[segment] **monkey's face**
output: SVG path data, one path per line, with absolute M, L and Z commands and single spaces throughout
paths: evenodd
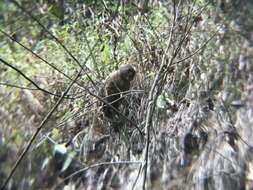
M 129 64 L 123 64 L 125 65 L 121 65 L 119 69 L 121 78 L 126 81 L 132 81 L 136 73 L 136 72 L 133 66 Z

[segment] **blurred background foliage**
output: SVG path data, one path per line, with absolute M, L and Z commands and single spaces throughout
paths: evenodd
M 68 179 L 62 183 L 63 178 L 84 167 L 89 166 L 89 162 L 84 159 L 83 147 L 87 146 L 84 141 L 89 129 L 96 99 L 87 93 L 87 89 L 96 94 L 110 72 L 118 68 L 120 64 L 129 63 L 134 65 L 139 73 L 132 89 L 144 91 L 141 95 L 132 95 L 134 117 L 142 130 L 145 122 L 148 94 L 163 58 L 168 42 L 173 16 L 173 2 L 177 4 L 177 19 L 175 23 L 171 46 L 168 52 L 170 58 L 178 47 L 180 47 L 174 61 L 178 62 L 166 76 L 156 103 L 152 143 L 149 155 L 157 155 L 150 159 L 149 189 L 181 189 L 186 184 L 191 189 L 230 189 L 234 187 L 238 189 L 250 189 L 252 181 L 251 161 L 245 153 L 252 148 L 251 138 L 252 128 L 252 92 L 253 23 L 253 3 L 249 0 L 189 0 L 185 1 L 145 0 L 108 1 L 86 0 L 73 1 L 61 0 L 18 0 L 19 7 L 10 0 L 1 0 L 0 5 L 0 58 L 17 68 L 40 87 L 60 96 L 80 69 L 80 65 L 85 64 L 85 70 L 93 81 L 93 84 L 84 73 L 69 92 L 72 98 L 64 100 L 37 138 L 35 142 L 8 185 L 8 189 L 60 189 L 64 188 L 75 189 L 98 185 L 89 181 L 87 176 L 97 176 L 108 170 L 104 168 L 94 173 L 75 176 L 70 183 Z M 39 90 L 19 73 L 0 62 L 0 186 L 10 172 L 11 168 L 40 123 L 59 98 Z M 237 164 L 221 167 L 228 172 L 242 173 L 241 178 L 236 180 L 221 176 L 223 185 L 213 181 L 215 173 L 208 164 L 213 158 L 217 158 L 220 154 L 211 155 L 210 149 L 201 147 L 207 145 L 217 148 L 226 141 L 234 151 L 227 153 L 226 158 L 235 159 Z M 97 159 L 93 162 L 127 160 L 134 161 L 142 159 L 141 153 L 134 153 L 134 135 L 122 134 L 109 141 L 110 158 Z M 130 189 L 138 173 L 138 168 L 124 167 L 111 169 L 110 185 L 117 189 Z M 231 145 L 231 135 L 219 141 L 218 136 L 232 130 L 238 135 L 234 139 L 237 145 Z M 74 60 L 59 43 L 63 44 L 79 62 Z M 227 165 L 226 161 L 214 160 L 213 164 Z M 39 24 L 21 8 L 26 10 L 39 20 Z M 198 50 L 200 50 L 184 61 L 179 61 Z M 105 184 L 105 179 L 93 179 L 97 182 Z M 248 146 L 239 141 L 240 137 L 248 142 Z M 70 147 L 64 145 L 74 138 Z M 240 114 L 248 116 L 243 122 Z M 31 50 L 47 62 L 40 60 Z M 136 190 L 142 186 L 137 183 Z M 207 135 L 209 140 L 202 141 Z M 128 172 L 134 175 L 122 175 Z M 197 148 L 198 152 L 189 150 Z M 30 52 L 20 45 L 29 48 Z M 189 34 L 185 35 L 189 26 Z M 190 185 L 193 179 L 197 181 Z M 221 144 L 214 145 L 214 141 Z M 232 152 L 238 155 L 231 156 Z M 207 179 L 204 183 L 202 179 Z

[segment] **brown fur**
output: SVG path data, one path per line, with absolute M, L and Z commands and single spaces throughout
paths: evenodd
M 111 104 L 114 108 L 118 109 L 122 101 L 121 94 L 126 91 L 130 89 L 131 82 L 134 78 L 136 72 L 133 66 L 129 64 L 125 64 L 120 66 L 118 70 L 112 72 L 106 80 L 105 85 L 105 98 L 106 102 Z M 112 119 L 115 113 L 108 105 L 104 104 L 103 107 L 103 111 L 105 115 L 106 116 Z
M 116 109 L 118 109 L 122 102 L 123 98 L 121 98 L 121 94 L 126 91 L 130 89 L 131 82 L 134 78 L 136 72 L 133 66 L 129 64 L 124 64 L 119 67 L 119 69 L 111 73 L 108 77 L 105 82 L 105 85 L 103 89 L 101 89 L 99 94 L 106 102 L 110 104 Z M 103 125 L 103 114 L 108 118 L 110 119 L 115 118 L 114 117 L 116 113 L 112 108 L 104 103 L 100 103 L 98 104 L 97 104 L 93 113 L 92 130 L 92 132 L 95 136 L 95 134 L 99 135 L 104 133 L 102 125 Z

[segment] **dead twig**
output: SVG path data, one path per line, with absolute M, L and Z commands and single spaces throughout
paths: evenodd
M 105 162 L 99 163 L 92 165 L 88 166 L 73 173 L 63 179 L 63 181 L 62 181 L 58 184 L 56 185 L 58 186 L 60 185 L 67 180 L 71 179 L 73 177 L 90 169 L 95 168 L 101 166 L 115 165 L 132 164 L 140 164 L 140 166 L 142 166 L 142 162 L 140 161 L 120 161 L 116 162 Z
M 80 70 L 74 79 L 67 88 L 62 95 L 58 100 L 56 103 L 48 113 L 43 120 L 31 138 L 25 148 L 21 155 L 20 155 L 12 168 L 10 173 L 7 178 L 3 184 L 3 185 L 1 188 L 1 190 L 4 190 L 6 187 L 9 181 L 13 175 L 19 165 L 24 158 L 37 136 L 45 125 L 49 120 L 52 115 L 61 103 L 75 82 L 80 76 L 82 72 L 82 69 L 80 69 Z
M 176 9 L 176 5 L 174 1 L 173 11 L 174 15 L 172 24 L 171 29 L 169 34 L 170 34 L 167 47 L 163 56 L 161 65 L 160 66 L 158 73 L 156 75 L 153 83 L 148 97 L 148 101 L 147 114 L 145 124 L 145 129 L 147 136 L 145 151 L 145 159 L 143 168 L 144 170 L 143 187 L 142 185 L 143 190 L 145 190 L 146 183 L 147 177 L 148 162 L 150 138 L 150 129 L 152 121 L 153 114 L 155 107 L 155 103 L 158 96 L 158 94 L 156 90 L 157 88 L 158 83 L 164 70 L 164 67 L 166 63 L 166 57 L 168 52 L 171 45 L 172 39 L 173 30 L 174 28 L 177 16 Z M 170 63 L 172 63 L 173 58 L 172 57 Z
M 21 5 L 15 0 L 12 0 L 13 3 L 24 12 L 35 21 L 37 22 L 39 26 L 49 34 L 67 53 L 79 66 L 84 72 L 89 80 L 93 85 L 96 89 L 96 85 L 87 72 L 88 69 L 89 71 L 89 69 L 85 64 L 81 65 L 81 64 L 76 58 L 68 49 L 61 41 L 60 43 L 60 40 L 49 31 L 40 21 L 37 17 L 36 17 L 30 12 Z M 83 68 L 85 67 L 86 69 Z
M 61 95 L 53 93 L 47 90 L 42 88 L 35 83 L 37 82 L 35 82 L 27 76 L 20 70 L 14 66 L 10 64 L 6 61 L 1 58 L 0 57 L 0 62 L 1 62 L 5 65 L 11 68 L 21 75 L 22 76 L 27 80 L 33 84 L 37 89 L 42 91 L 43 92 L 54 96 L 61 97 Z M 65 94 L 63 98 L 71 99 L 73 98 L 69 97 L 69 95 Z

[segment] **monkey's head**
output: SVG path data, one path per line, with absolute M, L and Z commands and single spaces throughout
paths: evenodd
M 120 66 L 119 69 L 121 79 L 125 80 L 126 81 L 131 81 L 133 80 L 136 73 L 136 72 L 133 66 L 129 64 L 124 64 Z

